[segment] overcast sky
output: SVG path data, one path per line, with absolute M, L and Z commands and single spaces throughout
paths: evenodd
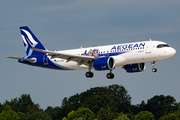
M 49 106 L 61 106 L 61 103 L 64 97 L 68 97 L 94 87 L 116 84 L 122 85 L 127 89 L 129 94 L 132 98 L 132 104 L 140 104 L 142 100 L 146 101 L 156 95 L 171 95 L 180 103 L 180 86 L 180 62 L 179 64 L 180 57 L 179 53 L 180 49 L 179 45 L 180 41 L 180 0 L 151 0 L 147 1 L 141 0 L 76 0 L 73 1 L 67 0 L 55 0 L 51 1 L 47 0 L 40 1 L 34 0 L 27 1 L 21 0 L 0 0 L 0 60 L 0 103 L 4 102 L 20 96 L 22 94 L 30 94 L 32 99 L 35 103 L 39 103 L 41 108 L 45 109 Z M 103 71 L 101 72 L 93 70 L 94 74 L 94 78 L 90 79 L 85 77 L 86 70 L 63 71 L 59 70 L 53 70 L 29 66 L 19 63 L 15 60 L 4 58 L 8 56 L 24 57 L 25 53 L 19 28 L 21 26 L 28 26 L 48 50 L 63 50 L 67 49 L 85 47 L 133 42 L 148 40 L 148 39 L 163 41 L 167 43 L 172 47 L 176 49 L 177 53 L 175 56 L 167 60 L 156 62 L 157 73 L 152 73 L 152 67 L 150 63 L 147 63 L 146 70 L 143 72 L 130 74 L 125 72 L 121 67 L 117 67 L 113 72 L 116 77 L 112 80 L 108 80 L 105 75 L 110 71 Z

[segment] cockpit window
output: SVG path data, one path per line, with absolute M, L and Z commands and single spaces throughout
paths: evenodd
M 169 45 L 167 44 L 160 44 L 156 47 L 158 48 L 169 47 Z

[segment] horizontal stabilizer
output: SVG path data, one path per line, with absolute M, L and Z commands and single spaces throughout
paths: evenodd
M 30 58 L 32 59 L 25 58 L 13 57 L 5 57 L 8 58 L 21 60 L 24 60 L 32 63 L 36 62 L 36 58 Z

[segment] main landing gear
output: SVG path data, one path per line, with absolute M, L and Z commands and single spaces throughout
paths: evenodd
M 152 62 L 151 63 L 153 68 L 152 71 L 153 72 L 157 72 L 157 69 L 155 67 L 154 69 L 155 65 L 155 61 L 154 61 Z
M 86 72 L 85 76 L 88 78 L 92 78 L 94 75 L 92 71 L 91 73 L 91 69 L 92 67 L 93 66 L 89 65 L 89 70 L 90 71 Z
M 93 72 L 89 71 L 90 72 L 86 72 L 85 76 L 88 78 L 92 78 L 94 76 Z
M 89 66 L 89 70 L 90 71 L 86 72 L 85 76 L 88 78 L 92 78 L 94 75 L 92 71 L 91 73 L 91 70 L 92 66 Z M 113 79 L 114 77 L 114 73 L 113 75 L 112 70 L 110 70 L 110 73 L 109 73 L 105 76 L 109 79 Z
M 112 70 L 110 70 L 110 73 L 109 73 L 105 76 L 109 79 L 113 79 L 114 77 L 114 73 L 113 75 Z

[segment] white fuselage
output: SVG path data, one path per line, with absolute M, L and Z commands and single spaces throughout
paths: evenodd
M 140 63 L 144 63 L 154 61 L 158 61 L 167 59 L 173 57 L 176 53 L 175 49 L 171 47 L 159 47 L 158 49 L 158 45 L 167 45 L 166 43 L 159 41 L 141 41 L 143 42 L 139 42 L 120 44 L 110 45 L 104 46 L 90 47 L 86 48 L 74 49 L 59 51 L 58 52 L 69 54 L 84 55 L 84 52 L 87 51 L 86 55 L 90 55 L 88 53 L 88 51 L 93 50 L 98 50 L 99 57 L 111 56 L 112 57 L 115 59 L 115 67 L 121 66 L 129 64 Z M 52 60 L 50 56 L 49 58 L 50 58 L 52 62 L 61 66 L 71 69 L 86 69 L 89 67 L 86 65 L 80 65 L 76 62 L 72 61 L 66 62 L 68 60 L 57 58 L 53 58 Z

